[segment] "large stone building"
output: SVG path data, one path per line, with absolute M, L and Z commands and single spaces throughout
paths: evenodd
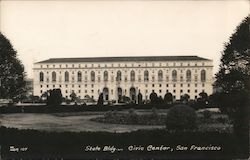
M 119 100 L 124 95 L 134 100 L 136 99 L 138 93 L 141 92 L 144 100 L 150 99 L 149 98 L 150 93 L 154 90 L 158 95 L 163 97 L 168 92 L 172 93 L 174 99 L 180 99 L 181 95 L 188 94 L 191 99 L 196 99 L 199 95 L 200 92 L 205 91 L 208 95 L 212 94 L 212 71 L 213 67 L 212 60 L 207 59 L 196 56 L 154 56 L 150 57 L 107 57 L 85 58 L 54 58 L 39 62 L 34 64 L 34 95 L 40 96 L 49 89 L 60 88 L 64 97 L 69 98 L 70 94 L 73 92 L 81 99 L 88 95 L 89 96 L 98 99 L 100 93 L 103 92 L 105 100 Z

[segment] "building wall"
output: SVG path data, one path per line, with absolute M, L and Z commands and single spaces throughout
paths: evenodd
M 104 88 L 108 88 L 109 94 L 109 100 L 118 100 L 118 88 L 121 88 L 122 94 L 131 97 L 130 90 L 133 87 L 138 95 L 139 89 L 143 96 L 143 99 L 150 99 L 148 98 L 153 89 L 158 95 L 163 97 L 167 92 L 171 92 L 176 99 L 180 99 L 180 96 L 184 94 L 189 94 L 191 99 L 194 99 L 198 97 L 200 92 L 205 91 L 208 95 L 212 94 L 212 60 L 197 60 L 193 61 L 161 61 L 147 62 L 149 61 L 141 62 L 102 62 L 104 63 L 97 62 L 67 63 L 38 63 L 34 64 L 34 95 L 41 96 L 42 93 L 50 89 L 56 88 L 60 88 L 64 97 L 69 97 L 73 90 L 79 98 L 83 98 L 87 95 L 97 100 L 99 95 L 103 90 Z M 186 74 L 187 70 L 191 70 L 191 81 L 187 83 Z M 206 78 L 204 82 L 201 81 L 201 70 L 205 70 L 206 74 Z M 146 69 L 149 73 L 149 77 L 148 81 L 144 81 L 144 72 Z M 177 72 L 177 80 L 173 81 L 172 73 L 175 69 Z M 117 81 L 117 73 L 119 70 L 122 74 L 121 81 Z M 131 81 L 131 71 L 135 71 L 135 81 Z M 69 81 L 65 83 L 65 72 L 69 72 Z M 95 72 L 95 81 L 91 81 L 91 71 Z M 108 71 L 108 81 L 104 81 L 104 72 Z M 158 78 L 158 73 L 161 69 L 163 77 L 161 81 Z M 52 72 L 55 72 L 56 76 L 56 81 L 52 82 Z M 44 75 L 44 79 L 42 83 L 40 80 L 40 75 L 41 71 Z M 81 81 L 78 81 L 78 72 L 81 72 L 82 76 Z

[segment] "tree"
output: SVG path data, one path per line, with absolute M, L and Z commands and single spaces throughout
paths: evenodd
M 243 21 L 237 28 L 235 33 L 231 36 L 229 42 L 225 44 L 225 47 L 222 54 L 220 68 L 219 72 L 216 75 L 216 79 L 215 86 L 218 87 L 222 88 L 222 92 L 229 93 L 235 91 L 249 90 L 249 79 L 250 71 L 249 67 L 250 57 L 250 35 L 249 30 L 250 18 L 248 15 Z
M 167 92 L 164 97 L 164 100 L 165 104 L 172 104 L 173 100 L 173 97 L 171 93 L 169 92 Z
M 71 94 L 70 93 L 71 101 L 71 102 L 75 102 L 77 98 L 77 96 L 73 90 Z
M 150 100 L 152 104 L 156 104 L 158 100 L 158 96 L 157 95 L 154 91 L 154 89 L 150 95 Z
M 250 32 L 249 28 L 250 24 L 250 15 L 247 16 L 236 29 L 235 33 L 231 36 L 228 43 L 226 43 L 224 49 L 222 53 L 221 62 L 219 71 L 216 75 L 215 87 L 221 88 L 221 92 L 219 96 L 219 103 L 220 107 L 224 112 L 228 113 L 233 120 L 234 126 L 234 131 L 237 133 L 235 134 L 242 135 L 238 137 L 243 137 L 243 133 L 244 134 L 248 133 L 248 128 L 249 124 L 248 119 L 248 107 L 249 101 L 250 70 L 249 66 L 250 62 Z
M 139 90 L 138 97 L 138 104 L 142 104 L 142 95 Z
M 0 84 L 0 98 L 9 99 L 7 98 L 16 99 L 20 99 L 25 92 L 25 80 L 24 82 L 25 75 L 24 68 L 21 62 L 17 57 L 17 52 L 14 50 L 12 45 L 8 39 L 1 33 L 0 34 Z
M 60 105 L 62 102 L 62 97 L 61 90 L 59 89 L 52 89 L 54 90 L 49 90 L 49 92 L 47 100 L 47 105 Z
M 185 104 L 188 103 L 188 102 L 190 98 L 191 97 L 187 94 L 185 94 L 181 96 L 181 102 Z
M 97 106 L 103 106 L 103 101 L 104 103 L 103 97 L 103 93 L 100 93 L 97 104 Z

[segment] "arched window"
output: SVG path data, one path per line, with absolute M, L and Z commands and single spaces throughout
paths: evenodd
M 104 81 L 108 81 L 108 72 L 106 71 L 104 71 Z
M 69 80 L 69 72 L 67 70 L 65 73 L 65 82 L 68 82 Z
M 144 72 L 144 81 L 149 81 L 149 73 L 146 69 Z
M 44 73 L 42 72 L 40 72 L 39 76 L 40 82 L 43 82 L 44 80 Z
M 159 70 L 158 73 L 158 81 L 162 81 L 163 79 L 163 74 L 162 70 Z
M 77 81 L 80 82 L 82 81 L 82 73 L 79 71 L 78 70 L 77 77 Z
M 205 70 L 201 70 L 201 82 L 205 82 L 206 80 L 206 71 Z
M 117 75 L 116 79 L 117 81 L 121 81 L 121 75 L 122 77 L 121 71 L 117 71 Z
M 187 82 L 191 82 L 191 72 L 192 71 L 188 70 L 186 72 L 186 80 Z
M 91 71 L 91 81 L 94 82 L 95 80 L 95 72 L 93 71 Z
M 130 79 L 131 81 L 135 81 L 135 72 L 132 70 L 130 73 Z
M 177 81 L 177 72 L 178 71 L 174 70 L 172 72 L 172 81 L 175 82 Z
M 56 82 L 56 72 L 54 70 L 52 73 L 52 82 Z

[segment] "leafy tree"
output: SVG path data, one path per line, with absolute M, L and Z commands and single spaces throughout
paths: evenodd
M 189 101 L 190 97 L 188 94 L 185 94 L 181 96 L 181 102 L 183 103 L 187 103 Z
M 103 101 L 104 103 L 103 97 L 103 93 L 100 93 L 97 104 L 97 106 L 103 106 Z
M 150 95 L 150 100 L 152 104 L 157 104 L 158 98 L 157 94 L 154 92 L 154 89 Z
M 142 95 L 140 91 L 139 90 L 138 97 L 138 104 L 142 104 Z
M 249 81 L 250 71 L 249 67 L 250 57 L 250 35 L 249 30 L 250 18 L 248 15 L 237 28 L 235 33 L 231 36 L 229 42 L 225 44 L 225 46 L 224 50 L 222 54 L 221 62 L 219 71 L 216 75 L 216 81 L 215 83 L 216 87 L 222 88 L 222 92 L 229 93 L 235 91 L 249 90 Z
M 62 102 L 62 97 L 61 90 L 59 89 L 52 89 L 54 90 L 49 90 L 49 92 L 47 100 L 47 105 L 60 105 Z
M 163 104 L 164 102 L 163 98 L 161 97 L 163 96 L 159 96 L 157 102 L 159 104 Z
M 219 72 L 216 75 L 216 80 L 215 85 L 217 88 L 221 88 L 221 92 L 219 96 L 219 105 L 222 110 L 230 115 L 234 122 L 234 130 L 236 133 L 243 134 L 248 132 L 248 128 L 249 124 L 248 119 L 248 109 L 249 99 L 250 71 L 249 67 L 250 57 L 250 28 L 249 30 L 250 22 L 250 15 L 247 16 L 236 29 L 235 33 L 233 33 L 229 40 L 226 44 L 222 54 L 220 68 Z
M 21 62 L 17 57 L 17 52 L 14 50 L 12 45 L 8 39 L 1 33 L 0 34 L 0 84 L 0 98 L 20 99 L 25 92 L 25 83 L 24 79 L 25 75 L 24 68 Z
M 77 97 L 77 96 L 73 90 L 71 94 L 70 93 L 71 100 L 72 102 L 76 101 Z
M 173 100 L 173 97 L 171 93 L 169 92 L 167 92 L 164 97 L 164 102 L 167 104 L 172 104 Z

